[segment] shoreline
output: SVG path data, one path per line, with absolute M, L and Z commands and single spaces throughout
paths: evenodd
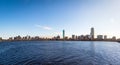
M 108 40 L 11 40 L 13 41 L 7 40 L 2 40 L 4 41 L 0 41 L 1 42 L 17 42 L 30 41 L 85 41 L 94 42 L 98 42 L 96 41 L 101 42 L 116 42 L 120 43 L 120 41 L 116 41 Z

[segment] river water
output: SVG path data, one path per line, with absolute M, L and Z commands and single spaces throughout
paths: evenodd
M 0 65 L 120 65 L 120 43 L 116 42 L 102 42 L 94 41 L 96 42 L 88 41 L 22 41 L 18 42 L 0 42 Z

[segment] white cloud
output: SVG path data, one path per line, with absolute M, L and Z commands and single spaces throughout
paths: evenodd
M 47 26 L 35 25 L 35 27 L 36 27 L 47 30 L 52 30 L 52 28 Z

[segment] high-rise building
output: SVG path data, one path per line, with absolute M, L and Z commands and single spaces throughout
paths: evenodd
M 94 38 L 94 28 L 92 27 L 91 29 L 90 36 L 93 41 Z
M 65 39 L 65 30 L 63 30 L 63 39 Z

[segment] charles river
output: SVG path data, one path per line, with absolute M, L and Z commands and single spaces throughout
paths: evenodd
M 21 41 L 17 42 L 0 42 L 0 65 L 120 65 L 120 43 L 116 42 L 112 42 L 94 41 L 95 42 L 91 41 Z

